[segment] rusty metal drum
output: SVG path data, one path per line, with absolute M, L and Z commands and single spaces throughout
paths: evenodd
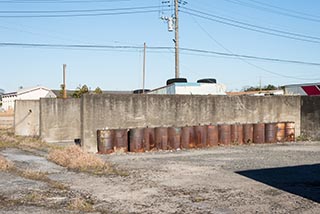
M 194 147 L 190 147 L 191 142 L 195 141 L 193 139 L 193 134 L 191 134 L 195 131 L 193 131 L 193 127 L 187 126 L 186 127 L 182 127 L 181 130 L 181 148 L 183 149 L 187 149 L 192 148 Z
M 207 128 L 207 145 L 210 147 L 214 146 L 218 146 L 219 141 L 218 134 L 218 126 L 216 125 L 208 125 Z
M 295 141 L 295 123 L 293 122 L 286 122 L 285 125 L 285 135 L 286 141 L 292 142 Z
M 168 128 L 164 127 L 157 127 L 159 128 L 155 128 L 155 140 L 156 148 L 160 150 L 167 150 L 168 148 Z
M 195 138 L 195 144 L 196 148 L 203 148 L 207 146 L 207 126 L 204 126 L 200 125 L 198 126 L 194 126 Z
M 180 149 L 181 143 L 181 128 L 177 127 L 171 127 L 169 128 L 168 129 L 168 143 L 169 149 L 175 149 L 173 150 Z
M 243 125 L 241 124 L 234 124 L 232 125 L 231 126 L 231 142 L 234 144 L 243 144 Z
M 277 128 L 276 123 L 269 123 L 265 124 L 265 142 L 268 143 L 276 143 L 277 141 L 276 135 L 277 133 Z
M 142 128 L 133 128 L 135 129 L 130 129 L 129 134 L 129 151 L 132 152 L 142 152 L 144 151 L 143 144 L 143 137 L 144 129 Z
M 128 150 L 128 130 L 126 129 L 117 129 L 115 130 L 114 131 L 114 150 L 116 151 L 120 151 L 127 152 Z
M 230 145 L 231 141 L 231 125 L 227 124 L 221 124 L 218 126 L 219 132 L 219 144 L 224 145 Z
M 261 144 L 265 143 L 265 124 L 263 123 L 258 123 L 253 125 L 253 142 L 256 144 Z
M 114 152 L 114 132 L 113 130 L 109 130 L 103 129 L 105 130 L 98 130 L 97 133 L 97 139 L 98 153 L 105 154 L 111 153 Z
M 280 122 L 276 124 L 277 127 L 276 138 L 278 142 L 284 142 L 285 140 L 285 123 L 281 122 Z
M 253 142 L 253 124 L 243 124 L 243 139 L 245 144 L 249 144 Z
M 156 148 L 155 141 L 155 130 L 156 129 L 152 128 L 146 127 L 148 128 L 144 128 L 143 145 L 143 147 L 145 151 L 149 151 L 154 149 Z

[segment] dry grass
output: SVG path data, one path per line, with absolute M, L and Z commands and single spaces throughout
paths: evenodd
M 33 180 L 43 181 L 47 181 L 48 180 L 47 173 L 39 171 L 36 171 L 28 169 L 24 171 L 21 171 L 20 175 L 25 178 Z
M 13 130 L 0 130 L 0 149 L 3 148 L 13 147 L 18 148 L 25 150 L 34 149 L 43 151 L 47 151 L 51 149 L 56 149 L 60 147 L 56 146 L 44 142 L 40 139 L 41 138 L 35 137 L 15 136 Z
M 69 208 L 70 210 L 74 210 L 88 212 L 93 211 L 93 207 L 91 203 L 90 203 L 84 199 L 79 197 L 72 199 L 69 203 L 68 209 Z
M 0 154 L 0 171 L 5 171 L 10 170 L 14 166 L 12 162 L 9 161 L 2 156 Z
M 83 151 L 80 147 L 76 146 L 71 146 L 64 149 L 57 149 L 51 150 L 51 151 L 48 156 L 48 159 L 62 166 L 72 170 L 86 172 L 90 172 L 96 174 L 102 174 L 109 173 L 112 171 L 112 167 L 101 159 L 92 154 Z

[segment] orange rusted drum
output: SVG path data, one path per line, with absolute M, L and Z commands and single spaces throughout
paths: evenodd
M 207 146 L 207 129 L 206 131 L 207 126 L 203 126 L 199 125 L 200 126 L 194 126 L 195 138 L 195 143 L 197 148 L 203 148 Z
M 278 142 L 284 142 L 285 140 L 285 123 L 281 122 L 279 123 L 277 123 L 276 126 L 277 127 L 276 138 Z
M 261 144 L 265 143 L 265 124 L 263 123 L 257 123 L 259 124 L 254 124 L 253 127 L 253 142 L 256 144 Z
M 224 145 L 230 145 L 231 141 L 231 125 L 227 124 L 222 124 L 218 126 L 219 132 L 219 144 Z
M 216 125 L 208 125 L 207 128 L 207 145 L 211 147 L 213 146 L 217 146 L 219 141 L 218 134 L 218 126 Z
M 243 144 L 243 125 L 241 124 L 234 124 L 232 125 L 231 126 L 231 142 L 234 144 Z
M 265 125 L 265 142 L 268 143 L 276 143 L 277 141 L 276 137 L 277 129 L 276 123 L 268 123 L 266 124 Z
M 164 127 L 157 127 L 159 128 L 155 128 L 155 140 L 156 148 L 160 150 L 167 150 L 168 148 L 168 128 Z
M 130 138 L 129 145 L 129 151 L 132 152 L 142 152 L 144 151 L 143 146 L 143 137 L 144 129 L 142 128 L 134 128 L 136 129 L 131 129 L 129 133 Z
M 175 127 L 172 127 L 168 128 L 168 141 L 169 149 L 180 149 L 181 137 L 181 128 Z
M 114 152 L 114 131 L 112 130 L 98 130 L 97 133 L 98 152 L 98 153 L 105 154 L 106 154 Z
M 190 146 L 191 145 L 189 144 L 194 144 L 193 135 L 193 131 L 194 133 L 193 127 L 187 126 L 186 127 L 182 127 L 181 130 L 181 148 L 185 149 L 192 148 L 194 147 L 192 145 Z
M 253 142 L 253 124 L 243 124 L 243 139 L 245 144 L 248 144 Z
M 127 152 L 128 150 L 128 130 L 126 129 L 116 129 L 118 130 L 114 130 L 114 150 L 116 151 L 120 151 Z
M 295 123 L 293 122 L 286 122 L 285 125 L 285 135 L 286 141 L 293 142 L 291 141 L 295 141 Z
M 145 128 L 144 130 L 143 143 L 143 147 L 145 151 L 149 151 L 154 149 L 156 148 L 155 141 L 155 129 L 153 128 Z

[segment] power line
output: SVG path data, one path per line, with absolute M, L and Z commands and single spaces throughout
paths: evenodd
M 238 0 L 224 0 L 234 4 L 241 5 L 241 6 L 256 9 L 262 11 L 285 16 L 299 19 L 316 22 L 320 22 L 319 16 L 308 15 L 303 13 L 295 12 L 279 7 L 273 6 L 269 4 L 264 3 L 252 0 L 247 0 L 252 2 L 254 3 L 245 2 Z
M 115 50 L 115 49 L 122 50 L 134 50 L 139 51 L 143 50 L 143 46 L 127 45 L 102 45 L 70 44 L 55 44 L 33 43 L 9 43 L 1 42 L 0 46 L 5 47 L 16 47 L 39 48 L 51 48 L 74 49 L 87 49 L 106 50 L 110 49 Z M 237 57 L 249 59 L 254 60 L 259 60 L 272 62 L 285 63 L 298 64 L 312 66 L 320 66 L 320 63 L 314 62 L 310 62 L 294 60 L 283 59 L 275 58 L 261 57 L 249 55 L 220 52 L 208 50 L 197 49 L 189 48 L 183 48 L 183 47 L 179 49 L 184 52 L 201 53 L 199 54 L 215 55 L 227 57 Z M 174 50 L 174 47 L 158 46 L 148 46 L 148 49 L 153 50 Z
M 227 55 L 237 56 L 235 57 L 239 59 L 239 60 L 247 64 L 265 72 L 270 73 L 277 76 L 294 79 L 303 79 L 287 75 L 280 74 L 266 69 L 249 62 L 238 54 L 234 54 L 232 51 L 227 48 L 222 44 L 215 39 L 214 39 L 212 35 L 207 31 L 194 19 L 194 20 L 201 30 L 205 32 L 208 37 L 221 47 L 230 54 Z M 273 59 L 267 58 L 257 57 L 259 58 L 252 56 L 246 56 L 247 59 L 257 59 L 261 60 L 262 59 L 267 61 L 271 60 L 272 61 L 277 61 L 277 59 Z M 292 61 L 292 59 L 290 63 L 296 63 L 296 61 Z
M 16 15 L 4 16 L 0 16 L 0 18 L 52 18 L 71 17 L 88 17 L 101 16 L 120 15 L 138 14 L 145 13 L 154 13 L 160 11 L 157 9 L 153 9 L 155 10 L 145 10 L 129 11 L 117 12 L 93 13 L 89 13 L 73 14 L 69 14 L 57 15 L 53 14 L 49 15 Z
M 0 11 L 0 14 L 6 14 L 4 15 L 0 15 L 0 18 L 47 18 L 70 17 L 74 17 L 97 16 L 118 15 L 131 14 L 146 13 L 159 12 L 159 10 L 158 6 L 144 6 L 142 7 L 134 7 L 112 8 L 96 9 L 74 10 L 55 10 L 49 11 L 49 10 L 27 11 Z
M 46 10 L 28 11 L 24 10 L 14 11 L 7 11 L 9 10 L 4 11 L 0 11 L 0 15 L 1 13 L 8 14 L 12 13 L 17 14 L 23 14 L 28 13 L 26 14 L 35 13 L 35 14 L 42 13 L 75 13 L 94 12 L 100 12 L 113 11 L 132 10 L 152 9 L 158 8 L 158 6 L 146 6 L 142 7 L 134 7 L 116 8 L 112 8 L 98 9 L 94 9 L 76 10 Z
M 4 1 L 0 1 L 0 3 L 13 4 L 53 4 L 76 3 L 104 3 L 117 2 L 132 1 L 130 0 L 63 0 L 59 1 L 51 0 L 15 0 L 17 1 L 12 0 L 10 1 L 6 0 Z
M 320 37 L 310 36 L 301 34 L 293 33 L 285 31 L 268 28 L 243 22 L 237 21 L 232 19 L 226 18 L 203 12 L 200 11 L 187 8 L 182 8 L 188 10 L 181 10 L 181 12 L 194 16 L 223 24 L 243 29 L 253 31 L 270 35 L 277 36 L 290 39 L 314 43 L 320 43 Z M 193 11 L 194 12 L 189 12 L 189 11 Z
M 264 2 L 260 2 L 255 0 L 247 0 L 253 2 L 257 4 L 264 5 L 268 7 L 273 8 L 284 11 L 297 14 L 305 16 L 317 18 L 317 20 L 319 20 L 320 16 L 311 14 L 305 13 L 298 11 L 285 8 L 269 4 Z

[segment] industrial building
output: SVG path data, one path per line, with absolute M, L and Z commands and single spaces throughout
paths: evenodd
M 319 96 L 320 94 L 320 82 L 316 83 L 312 83 L 298 84 L 286 85 L 284 86 L 285 94 L 288 95 L 297 95 L 314 96 Z
M 177 95 L 226 95 L 226 86 L 223 84 L 217 83 L 215 79 L 205 79 L 199 80 L 196 82 L 187 82 L 187 80 L 183 78 L 180 78 L 180 81 L 175 81 L 175 79 L 169 80 L 167 81 L 167 85 L 150 91 L 147 93 L 152 94 L 158 94 Z

